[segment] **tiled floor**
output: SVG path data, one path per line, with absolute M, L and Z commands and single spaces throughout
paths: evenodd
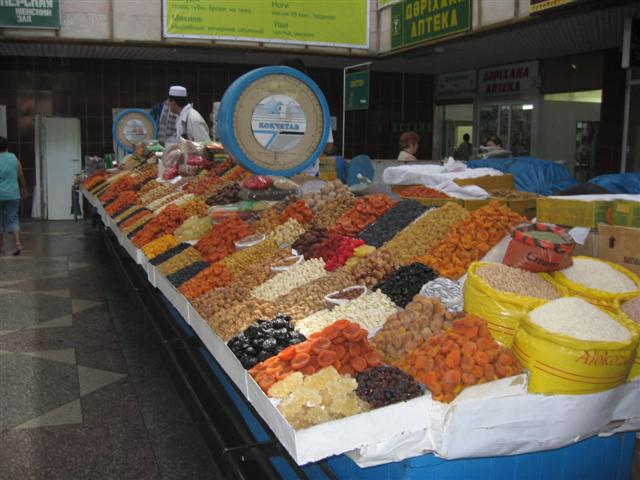
M 148 326 L 132 293 L 111 262 L 99 233 L 86 222 L 31 222 L 23 225 L 23 256 L 0 256 L 0 479 L 204 479 L 221 477 L 202 439 L 180 399 L 163 363 Z M 6 239 L 9 251 L 13 245 L 10 239 Z

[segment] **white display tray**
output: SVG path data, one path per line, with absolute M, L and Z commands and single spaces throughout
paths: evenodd
M 156 288 L 158 288 L 173 306 L 183 318 L 188 322 L 188 306 L 189 304 L 185 297 L 178 291 L 156 267 L 152 267 L 155 269 L 155 274 Z

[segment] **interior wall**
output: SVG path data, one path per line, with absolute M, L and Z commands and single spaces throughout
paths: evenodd
M 575 163 L 576 121 L 600 121 L 600 104 L 596 103 L 552 101 L 542 101 L 539 128 L 538 157 L 554 161 L 564 160 L 566 166 L 573 175 Z

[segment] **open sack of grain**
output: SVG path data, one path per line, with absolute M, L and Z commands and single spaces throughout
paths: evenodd
M 551 301 L 533 310 L 521 320 L 512 348 L 519 360 L 529 371 L 529 392 L 549 394 L 587 394 L 603 391 L 621 385 L 627 379 L 635 357 L 638 343 L 638 334 L 629 321 L 597 307 L 580 298 L 566 297 Z
M 549 275 L 542 273 L 532 273 L 525 270 L 497 263 L 474 262 L 469 268 L 464 287 L 464 310 L 486 320 L 490 331 L 494 339 L 507 347 L 511 346 L 515 334 L 521 319 L 533 309 L 553 299 L 557 299 L 566 294 L 566 289 L 556 284 L 551 283 Z

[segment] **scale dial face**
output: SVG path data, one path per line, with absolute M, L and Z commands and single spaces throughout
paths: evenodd
M 301 72 L 285 67 L 266 67 L 249 73 L 245 77 L 253 75 L 253 79 L 239 78 L 229 89 L 222 101 L 220 119 L 221 123 L 226 121 L 227 125 L 221 125 L 222 140 L 225 146 L 243 166 L 254 172 L 281 175 L 290 175 L 301 171 L 316 160 L 324 147 L 328 133 L 328 110 L 325 100 L 317 86 Z
M 148 113 L 142 110 L 134 110 L 132 109 L 121 112 L 116 119 L 113 126 L 113 133 L 117 143 L 127 152 L 133 151 L 136 144 L 152 140 L 155 136 L 155 123 Z

